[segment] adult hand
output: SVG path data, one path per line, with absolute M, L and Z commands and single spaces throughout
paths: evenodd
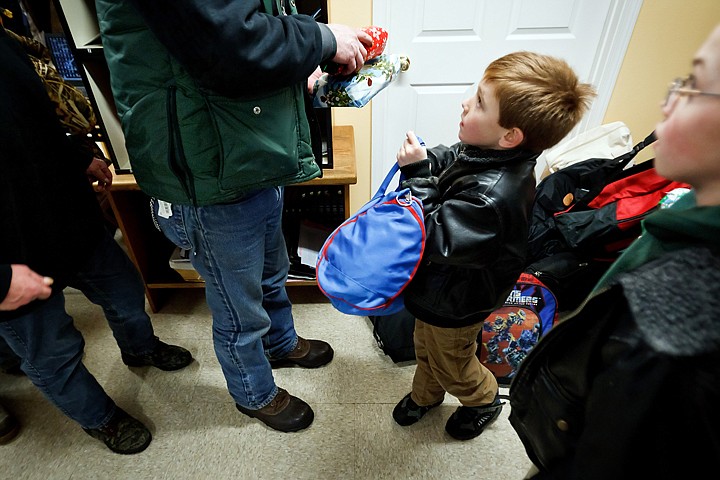
M 331 60 L 337 64 L 342 66 L 339 75 L 350 75 L 357 71 L 362 67 L 367 56 L 367 47 L 371 46 L 373 42 L 372 37 L 364 31 L 339 24 L 327 24 L 335 37 L 337 45 L 336 54 Z
M 4 300 L 0 304 L 0 311 L 9 311 L 14 310 L 37 299 L 46 299 L 50 296 L 53 279 L 49 277 L 45 277 L 38 274 L 25 265 L 11 264 L 12 273 L 10 287 Z
M 98 190 L 103 191 L 110 188 L 113 179 L 112 174 L 106 162 L 98 157 L 94 157 L 86 171 L 87 176 L 91 183 L 98 182 Z
M 426 147 L 422 145 L 412 130 L 406 133 L 406 138 L 396 157 L 398 164 L 400 167 L 423 160 L 427 158 L 427 151 Z

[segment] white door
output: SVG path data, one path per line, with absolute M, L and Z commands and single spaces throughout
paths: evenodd
M 519 50 L 531 50 L 564 58 L 575 69 L 582 81 L 592 83 L 599 93 L 589 113 L 571 135 L 601 124 L 641 5 L 643 0 L 373 0 L 373 24 L 383 27 L 390 33 L 385 52 L 408 55 L 410 62 L 409 70 L 400 74 L 398 80 L 372 100 L 372 194 L 376 190 L 392 164 L 407 130 L 413 130 L 424 139 L 428 147 L 443 143 L 449 145 L 456 143 L 462 100 L 473 94 L 487 64 L 506 53 Z

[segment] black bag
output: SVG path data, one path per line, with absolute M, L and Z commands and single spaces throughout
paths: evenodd
M 557 300 L 557 307 L 559 312 L 568 312 L 574 310 L 589 293 L 612 264 L 613 261 L 588 258 L 576 252 L 568 251 L 543 258 L 533 263 L 526 268 L 526 272 L 532 274 L 544 283 L 553 293 Z
M 625 169 L 629 163 L 641 150 L 655 141 L 654 131 L 629 152 L 613 159 L 594 158 L 572 164 L 548 176 L 538 184 L 534 201 L 528 241 L 529 266 L 526 270 L 541 279 L 555 294 L 561 311 L 572 310 L 582 301 L 613 262 L 641 233 L 641 221 L 659 207 L 660 200 L 669 192 L 677 188 L 689 188 L 687 184 L 666 179 L 657 174 L 650 160 Z
M 373 325 L 373 335 L 380 349 L 396 363 L 415 360 L 415 353 L 413 335 L 414 335 L 415 317 L 404 308 L 398 312 L 390 315 L 374 316 L 368 316 Z

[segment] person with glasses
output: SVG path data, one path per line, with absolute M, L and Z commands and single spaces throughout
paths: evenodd
M 656 126 L 655 167 L 660 175 L 692 185 L 692 189 L 668 206 L 645 218 L 642 235 L 617 260 L 581 306 L 554 328 L 524 360 L 509 392 L 512 408 L 510 419 L 535 467 L 526 478 L 543 479 L 703 478 L 715 471 L 720 445 L 720 298 L 714 290 L 720 283 L 720 25 L 715 28 L 693 58 L 691 75 L 673 82 L 662 105 L 663 120 Z

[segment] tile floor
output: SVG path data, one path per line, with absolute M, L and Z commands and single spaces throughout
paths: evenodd
M 67 291 L 67 308 L 87 340 L 85 363 L 116 402 L 146 423 L 155 435 L 147 451 L 128 457 L 112 453 L 52 406 L 25 377 L 0 374 L 0 398 L 22 423 L 21 433 L 12 443 L 0 447 L 0 479 L 294 479 L 521 479 L 531 465 L 507 419 L 509 408 L 478 438 L 465 442 L 454 441 L 444 431 L 444 423 L 459 403 L 450 396 L 418 424 L 404 428 L 395 424 L 390 415 L 395 404 L 410 390 L 414 364 L 395 364 L 379 350 L 372 336 L 371 324 L 366 318 L 345 316 L 326 303 L 308 303 L 296 298 L 294 309 L 298 333 L 308 338 L 320 338 L 330 342 L 337 353 L 332 363 L 318 370 L 286 369 L 276 370 L 277 383 L 312 405 L 317 416 L 310 428 L 290 435 L 276 432 L 237 412 L 226 388 L 223 376 L 214 355 L 211 339 L 211 318 L 200 289 L 180 292 L 159 313 L 152 315 L 156 332 L 162 340 L 179 344 L 191 350 L 197 360 L 183 371 L 165 372 L 150 368 L 130 369 L 122 364 L 118 350 L 100 309 L 87 301 L 78 291 Z

